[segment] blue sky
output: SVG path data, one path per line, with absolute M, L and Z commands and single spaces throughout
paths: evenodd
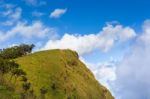
M 149 0 L 139 0 L 126 0 L 122 1 L 118 0 L 81 0 L 68 0 L 70 1 L 62 0 L 47 0 L 46 5 L 38 6 L 33 6 L 32 4 L 28 4 L 28 5 L 24 2 L 22 2 L 26 0 L 12 0 L 14 1 L 8 0 L 3 0 L 7 3 L 15 4 L 23 9 L 22 17 L 27 20 L 31 22 L 35 20 L 41 20 L 47 25 L 54 26 L 58 27 L 61 31 L 59 31 L 63 33 L 65 32 L 82 33 L 80 34 L 89 33 L 98 32 L 101 27 L 103 27 L 106 22 L 117 21 L 121 23 L 121 24 L 128 25 L 135 27 L 136 27 L 144 21 L 142 20 L 148 19 L 150 15 L 148 12 L 149 12 L 149 7 L 150 3 Z M 67 12 L 64 16 L 59 19 L 55 20 L 51 19 L 48 17 L 51 12 L 57 8 L 67 8 Z M 32 11 L 37 11 L 47 14 L 39 18 L 31 16 Z M 43 0 L 38 0 L 41 1 Z
M 143 79 L 146 75 L 150 75 L 149 73 L 143 73 L 150 69 L 148 66 L 150 64 L 148 60 L 150 59 L 148 50 L 150 49 L 148 46 L 150 41 L 150 15 L 149 11 L 150 7 L 150 0 L 85 0 L 0 0 L 0 48 L 3 48 L 23 43 L 34 43 L 36 46 L 35 51 L 51 49 L 59 48 L 64 49 L 68 48 L 79 52 L 80 58 L 88 67 L 94 74 L 98 81 L 108 87 L 116 98 L 117 99 L 146 99 L 150 98 L 149 94 L 144 94 L 150 92 L 150 82 L 144 79 Z M 139 90 L 147 88 L 145 93 L 140 93 Z M 139 59 L 141 61 L 144 54 L 145 60 L 139 63 Z M 135 89 L 139 84 L 141 89 Z M 140 72 L 137 68 L 140 68 L 144 71 Z M 144 65 L 141 67 L 137 64 Z M 134 81 L 129 78 L 133 77 Z M 134 87 L 130 86 L 134 83 Z M 124 88 L 124 92 L 120 89 Z M 132 71 L 133 75 L 130 75 Z

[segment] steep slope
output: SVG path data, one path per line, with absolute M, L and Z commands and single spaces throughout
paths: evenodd
M 7 86 L 3 85 L 0 85 L 0 99 L 19 99 L 20 98 L 18 93 L 17 95 L 12 89 L 11 91 L 8 87 L 7 89 Z
M 16 62 L 20 64 L 22 69 L 27 73 L 27 76 L 32 85 L 32 89 L 33 89 L 36 96 L 40 97 L 40 89 L 44 87 L 47 91 L 46 95 L 45 93 L 45 98 L 48 99 L 113 99 L 113 98 L 109 91 L 104 87 L 98 83 L 95 79 L 93 75 L 79 59 L 77 53 L 70 50 L 50 50 L 48 51 L 44 51 L 33 53 L 35 54 L 30 54 L 26 56 L 16 59 Z M 19 91 L 19 86 L 18 89 Z

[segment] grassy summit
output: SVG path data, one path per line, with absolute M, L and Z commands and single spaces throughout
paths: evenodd
M 106 88 L 99 84 L 97 80 L 96 81 L 93 75 L 87 67 L 79 60 L 78 55 L 77 53 L 70 50 L 50 50 L 48 51 L 44 51 L 38 52 L 22 57 L 16 59 L 15 61 L 19 64 L 20 64 L 22 69 L 27 73 L 27 77 L 32 86 L 31 87 L 30 89 L 34 90 L 34 94 L 38 97 L 41 97 L 40 99 L 42 99 L 41 94 L 43 93 L 44 94 L 43 98 L 50 99 L 113 99 L 112 95 L 110 93 Z M 21 88 L 20 89 L 21 84 L 19 83 L 18 83 L 16 85 L 16 91 L 20 92 Z

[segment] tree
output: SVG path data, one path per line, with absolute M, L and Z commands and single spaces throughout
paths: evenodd
M 4 74 L 11 72 L 12 70 L 18 68 L 20 66 L 18 64 L 13 61 L 8 60 L 0 58 L 0 71 L 1 81 L 3 78 Z M 10 77 L 10 81 L 11 79 L 13 75 Z
M 0 59 L 0 73 L 3 77 L 4 74 L 9 72 L 9 66 L 8 61 L 1 58 Z
M 32 49 L 36 46 L 34 44 L 28 45 L 26 44 L 22 44 L 18 46 L 15 46 L 8 48 L 0 50 L 0 57 L 4 59 L 12 59 L 23 56 L 24 55 L 28 54 L 32 52 Z
M 14 69 L 19 68 L 19 64 L 14 61 L 15 60 L 12 60 L 8 61 L 8 63 L 10 71 L 12 71 Z
M 36 46 L 33 44 L 29 45 L 25 44 L 22 44 L 18 47 L 20 52 L 19 51 L 20 56 L 23 55 L 27 55 L 25 54 L 31 53 L 32 49 Z
M 0 81 L 2 81 L 2 85 L 6 80 L 7 82 L 7 80 L 3 78 L 4 74 L 10 73 L 11 74 L 10 76 L 10 80 L 9 80 L 10 82 L 12 78 L 15 77 L 15 83 L 13 84 L 13 83 L 9 85 L 11 85 L 15 85 L 18 77 L 21 77 L 21 81 L 23 81 L 22 87 L 24 91 L 22 94 L 22 98 L 27 96 L 27 99 L 28 99 L 28 93 L 25 93 L 30 89 L 31 85 L 28 81 L 27 77 L 26 76 L 26 72 L 19 68 L 19 64 L 16 63 L 13 59 L 20 57 L 24 55 L 26 55 L 32 52 L 32 50 L 34 47 L 34 45 L 33 44 L 29 45 L 25 44 L 22 44 L 18 46 L 9 47 L 11 48 L 0 49 Z M 33 93 L 32 89 L 30 95 L 36 97 L 33 94 Z M 9 86 L 8 82 L 9 83 L 8 81 L 6 85 Z M 12 86 L 11 86 L 12 88 L 14 87 Z

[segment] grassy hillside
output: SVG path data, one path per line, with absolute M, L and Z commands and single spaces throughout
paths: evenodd
M 39 97 L 41 96 L 41 92 L 40 90 L 41 88 L 45 90 L 46 90 L 45 98 L 48 99 L 113 99 L 113 98 L 109 91 L 104 87 L 98 83 L 95 79 L 93 75 L 79 59 L 77 53 L 70 50 L 51 50 L 47 51 L 37 52 L 33 54 L 32 54 L 16 59 L 16 62 L 20 64 L 22 69 L 27 73 L 27 77 L 28 79 L 31 83 L 31 89 L 33 89 L 36 96 Z M 16 86 L 17 91 L 21 90 L 19 82 Z

